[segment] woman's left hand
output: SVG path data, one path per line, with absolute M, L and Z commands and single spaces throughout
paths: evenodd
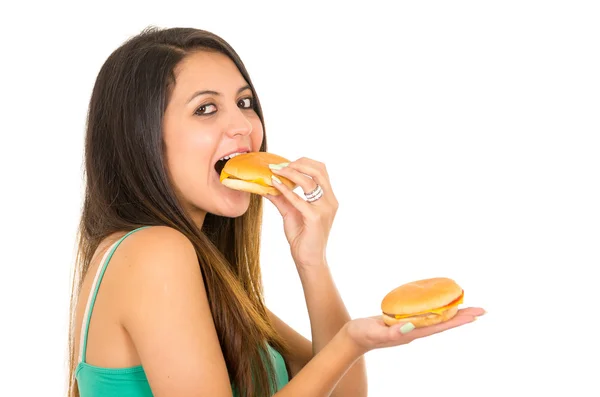
M 324 164 L 308 158 L 301 158 L 286 165 L 270 165 L 273 174 L 283 176 L 300 186 L 305 194 L 312 193 L 319 185 L 323 192 L 322 196 L 317 200 L 313 202 L 306 201 L 285 185 L 277 182 L 276 175 L 272 184 L 283 194 L 276 196 L 268 195 L 264 196 L 276 206 L 283 218 L 284 224 L 284 231 L 290 247 L 292 256 L 297 266 L 303 268 L 326 263 L 325 251 L 329 235 L 338 206 L 337 200 L 332 190 L 328 174 Z

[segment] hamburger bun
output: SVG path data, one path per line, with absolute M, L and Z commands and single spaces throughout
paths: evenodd
M 269 168 L 269 164 L 278 164 L 290 161 L 285 158 L 271 153 L 263 152 L 251 152 L 235 156 L 226 162 L 220 174 L 220 180 L 222 184 L 232 189 L 262 195 L 268 194 L 275 195 L 280 195 L 281 193 L 277 188 L 273 187 L 273 183 L 271 177 L 273 174 Z M 283 176 L 277 176 L 289 189 L 294 189 L 297 185 Z
M 402 285 L 389 292 L 383 299 L 381 304 L 382 316 L 385 323 L 390 326 L 402 322 L 410 322 L 417 328 L 441 323 L 449 320 L 457 314 L 458 307 L 463 301 L 464 291 L 454 280 L 447 278 L 431 278 L 416 281 Z

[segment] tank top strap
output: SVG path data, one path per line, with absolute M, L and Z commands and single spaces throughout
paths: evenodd
M 102 259 L 95 276 L 91 289 L 83 319 L 80 337 L 79 362 L 85 362 L 86 358 L 87 343 L 90 321 L 97 295 L 101 282 L 110 260 L 118 247 L 125 238 L 137 231 L 138 231 L 151 226 L 143 226 L 127 233 L 112 245 L 107 251 Z

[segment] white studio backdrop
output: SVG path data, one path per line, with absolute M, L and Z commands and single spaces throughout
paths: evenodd
M 2 130 L 1 156 L 3 225 L 0 289 L 3 327 L 0 345 L 0 396 L 63 396 L 65 391 L 68 300 L 81 193 L 82 145 L 87 104 L 96 75 L 107 56 L 129 37 L 149 25 L 197 27 L 217 33 L 232 44 L 248 68 L 263 105 L 270 150 L 292 159 L 307 156 L 326 163 L 341 206 L 329 242 L 328 256 L 335 280 L 353 317 L 377 315 L 382 297 L 395 286 L 420 278 L 448 275 L 465 287 L 465 305 L 483 306 L 489 312 L 473 324 L 403 346 L 366 354 L 371 396 L 406 395 L 486 396 L 594 395 L 593 375 L 597 375 L 597 361 L 586 364 L 584 358 L 599 356 L 593 273 L 599 262 L 600 45 L 599 10 L 596 2 L 561 1 L 351 2 L 113 2 L 101 2 L 16 4 L 2 6 Z M 262 260 L 267 302 L 272 310 L 307 337 L 311 336 L 301 288 L 276 210 L 265 201 Z

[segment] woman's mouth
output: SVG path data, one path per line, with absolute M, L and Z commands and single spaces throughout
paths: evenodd
M 241 151 L 243 152 L 238 152 L 232 153 L 221 158 L 215 163 L 214 167 L 216 172 L 220 175 L 228 160 L 238 155 L 248 153 L 248 151 Z

